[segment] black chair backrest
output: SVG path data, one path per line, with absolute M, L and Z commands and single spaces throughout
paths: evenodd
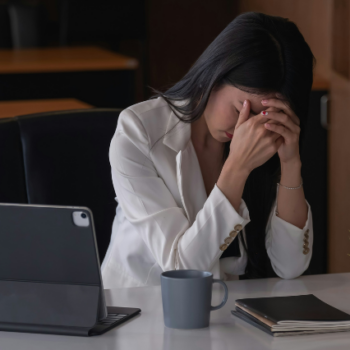
M 102 262 L 110 240 L 113 220 L 117 204 L 111 176 L 111 170 L 109 162 L 109 148 L 112 137 L 115 131 L 120 110 L 114 109 L 90 109 L 36 114 L 18 117 L 18 121 L 21 135 L 28 199 L 28 203 L 35 204 L 86 206 L 92 210 L 94 218 L 100 258 Z
M 8 5 L 5 3 L 0 3 L 0 48 L 11 48 L 12 46 L 12 41 L 10 25 L 10 20 L 9 16 Z
M 27 198 L 23 163 L 23 159 L 20 135 L 17 121 L 11 118 L 6 119 L 0 119 L 0 202 L 9 203 L 27 203 Z
M 13 48 L 22 48 L 43 46 L 45 44 L 46 34 L 45 28 L 46 24 L 46 11 L 44 5 L 40 3 L 36 4 L 26 4 L 17 0 L 11 0 L 8 5 L 12 39 Z

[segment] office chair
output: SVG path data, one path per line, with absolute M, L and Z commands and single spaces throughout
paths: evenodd
M 35 204 L 86 206 L 92 210 L 95 224 L 100 260 L 102 261 L 109 244 L 116 207 L 115 194 L 112 182 L 108 153 L 110 142 L 115 131 L 120 110 L 114 109 L 97 109 L 90 109 L 66 111 L 36 114 L 17 117 L 18 121 L 22 143 L 28 203 Z
M 16 120 L 12 118 L 5 119 L 0 119 L 0 202 L 7 203 L 27 203 L 25 180 L 21 142 L 18 124 Z
M 41 4 L 31 5 L 19 0 L 11 0 L 8 5 L 8 10 L 9 14 L 13 48 L 20 48 L 39 47 L 45 45 L 45 24 L 46 18 L 45 7 Z
M 12 46 L 12 42 L 10 26 L 10 21 L 7 4 L 0 3 L 0 48 L 11 48 Z

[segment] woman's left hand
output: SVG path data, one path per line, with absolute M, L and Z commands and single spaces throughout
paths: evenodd
M 295 162 L 295 161 L 300 162 L 299 146 L 300 126 L 300 120 L 285 101 L 276 97 L 276 98 L 269 98 L 265 104 L 262 100 L 262 105 L 269 107 L 266 111 L 268 112 L 264 125 L 266 129 L 278 133 L 283 137 L 284 141 L 277 151 L 281 162 L 285 164 Z

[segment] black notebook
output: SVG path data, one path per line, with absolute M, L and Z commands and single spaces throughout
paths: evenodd
M 237 299 L 235 303 L 236 309 L 231 311 L 233 315 L 240 318 L 262 330 L 274 336 L 296 335 L 348 331 L 350 331 L 350 315 L 331 306 L 311 294 L 306 295 L 277 297 L 249 298 L 241 299 Z

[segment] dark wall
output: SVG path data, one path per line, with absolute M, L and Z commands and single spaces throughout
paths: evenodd
M 46 46 L 98 45 L 138 59 L 140 65 L 135 74 L 135 102 L 141 101 L 151 96 L 151 91 L 148 86 L 160 89 L 176 82 L 184 75 L 199 56 L 212 41 L 238 13 L 238 0 L 123 0 L 12 0 L 31 7 L 44 8 L 45 26 L 43 37 Z M 0 0 L 0 25 L 2 29 L 0 36 L 0 47 L 11 47 L 11 38 L 8 17 L 6 10 L 6 0 Z
M 184 1 L 172 0 L 149 0 L 147 3 L 147 35 L 148 40 L 147 51 L 147 83 L 154 88 L 159 88 L 177 82 L 187 71 L 205 49 L 237 14 L 237 5 L 238 1 L 218 0 L 214 1 L 210 0 L 188 0 Z
M 67 7 L 68 17 L 67 40 L 68 44 L 81 43 L 98 43 L 106 46 L 113 50 L 135 57 L 140 61 L 140 67 L 136 74 L 136 101 L 147 99 L 152 93 L 148 86 L 160 89 L 176 82 L 184 75 L 199 56 L 211 42 L 237 14 L 238 8 L 238 1 L 234 0 L 181 0 L 140 0 L 114 1 L 72 0 Z
M 67 20 L 66 27 L 67 35 L 66 40 L 68 44 L 77 43 L 103 43 L 109 46 L 113 49 L 118 50 L 120 41 L 133 39 L 144 40 L 145 14 L 145 4 L 144 0 L 113 1 L 111 0 L 59 0 L 58 5 L 61 11 L 61 15 Z

